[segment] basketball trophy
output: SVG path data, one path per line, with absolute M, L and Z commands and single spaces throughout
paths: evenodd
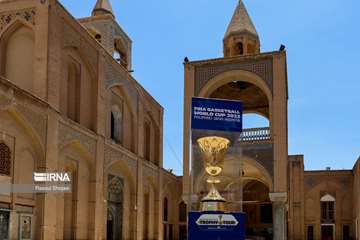
M 214 136 L 209 136 L 198 139 L 197 142 L 200 148 L 201 154 L 201 158 L 203 162 L 206 172 L 209 176 L 207 179 L 207 183 L 211 184 L 210 190 L 208 194 L 201 200 L 201 211 L 225 211 L 226 209 L 225 205 L 226 201 L 220 194 L 215 185 L 220 183 L 221 181 L 218 177 L 223 169 L 223 165 L 225 156 L 231 140 L 222 137 Z

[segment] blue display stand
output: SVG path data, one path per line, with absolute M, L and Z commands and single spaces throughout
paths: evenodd
M 239 212 L 231 212 L 227 213 L 223 212 L 189 212 L 188 233 L 188 240 L 200 240 L 204 239 L 209 240 L 245 240 L 245 213 Z

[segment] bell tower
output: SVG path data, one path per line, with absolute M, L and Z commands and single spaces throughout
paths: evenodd
M 224 36 L 223 43 L 223 47 L 224 57 L 228 57 L 242 55 L 247 55 L 256 54 L 260 52 L 260 40 L 258 34 L 254 25 L 252 21 L 242 0 L 239 0 L 239 2 L 232 17 L 231 21 Z
M 115 60 L 125 68 L 130 71 L 131 70 L 132 54 L 132 41 L 116 20 L 110 1 L 111 0 L 97 0 L 93 9 L 90 17 L 79 19 L 79 22 L 83 24 L 84 26 L 103 47 L 113 56 Z
M 255 123 L 253 128 L 243 128 L 242 134 L 237 141 L 237 150 L 229 151 L 225 157 L 222 183 L 224 187 L 219 189 L 226 200 L 232 201 L 234 211 L 242 211 L 251 216 L 258 216 L 247 222 L 247 229 L 258 237 L 280 240 L 287 240 L 286 226 L 292 222 L 287 218 L 288 190 L 288 134 L 287 111 L 288 92 L 286 52 L 282 46 L 278 51 L 260 52 L 260 39 L 257 31 L 242 0 L 239 0 L 223 39 L 223 57 L 192 61 L 184 60 L 184 115 L 183 162 L 184 166 L 183 187 L 183 197 L 188 205 L 189 210 L 196 210 L 203 193 L 207 190 L 206 182 L 201 171 L 197 171 L 201 165 L 200 159 L 194 149 L 191 128 L 191 107 L 192 97 L 209 98 L 241 101 L 243 105 L 243 120 L 245 124 L 252 122 L 252 116 L 264 120 L 263 124 Z M 258 228 L 264 220 L 268 223 L 267 227 Z M 241 152 L 241 157 L 236 156 L 236 151 Z
M 92 12 L 92 16 L 96 16 L 105 14 L 109 14 L 113 16 L 114 18 L 114 15 L 111 4 L 110 3 L 108 0 L 98 0 L 96 3 Z

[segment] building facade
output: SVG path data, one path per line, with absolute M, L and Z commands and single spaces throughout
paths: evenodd
M 271 239 L 320 240 L 360 239 L 359 220 L 360 216 L 359 209 L 360 198 L 359 191 L 359 159 L 352 170 L 333 171 L 329 169 L 324 171 L 305 171 L 303 156 L 288 156 L 288 120 L 287 116 L 288 90 L 287 65 L 285 46 L 281 46 L 279 51 L 267 52 L 260 52 L 260 38 L 243 2 L 240 0 L 236 8 L 223 40 L 224 57 L 195 61 L 185 61 L 184 66 L 185 75 L 184 86 L 184 142 L 183 146 L 184 161 L 183 194 L 189 210 L 199 209 L 199 201 L 209 189 L 205 182 L 204 174 L 197 174 L 194 168 L 194 162 L 201 161 L 192 148 L 195 144 L 191 142 L 191 97 L 201 97 L 234 100 L 241 100 L 243 103 L 245 122 L 247 114 L 253 114 L 265 117 L 269 126 L 258 128 L 244 129 L 237 144 L 241 150 L 241 158 L 231 151 L 225 156 L 221 194 L 230 201 L 234 190 L 243 192 L 235 202 L 229 202 L 228 209 L 232 210 L 232 204 L 238 204 L 237 209 L 241 209 L 247 214 L 246 229 L 248 239 Z
M 228 178 L 227 185 L 242 192 L 240 209 L 247 213 L 247 234 L 249 239 L 360 239 L 360 158 L 351 170 L 304 171 L 304 156 L 288 156 L 287 113 L 288 85 L 285 49 L 264 53 L 260 51 L 260 38 L 241 0 L 238 5 L 223 39 L 224 57 L 184 63 L 185 74 L 184 113 L 184 177 L 178 177 L 163 169 L 163 107 L 131 76 L 132 56 L 132 41 L 117 22 L 108 0 L 97 0 L 91 16 L 76 20 L 57 0 L 1 0 L 0 8 L 0 184 L 33 184 L 33 172 L 50 172 L 65 171 L 71 173 L 73 191 L 69 193 L 44 193 L 0 192 L 0 239 L 160 239 L 186 239 L 186 211 L 198 209 L 198 192 L 206 192 L 203 176 L 191 176 L 190 121 L 191 96 L 243 100 L 245 113 L 258 114 L 268 119 L 269 125 L 263 128 L 245 129 L 240 140 L 242 155 L 241 160 L 228 156 L 227 162 L 241 161 L 240 174 Z M 193 187 L 192 182 L 200 183 Z
M 109 2 L 105 0 L 97 1 L 91 17 L 76 20 L 57 0 L 6 0 L 0 2 L 0 176 L 1 184 L 33 184 L 33 172 L 51 172 L 66 171 L 72 174 L 72 193 L 0 193 L 0 239 L 178 239 L 179 234 L 184 235 L 184 223 L 186 219 L 186 208 L 181 200 L 181 179 L 162 168 L 163 107 L 131 76 L 131 53 L 132 41 L 116 21 Z

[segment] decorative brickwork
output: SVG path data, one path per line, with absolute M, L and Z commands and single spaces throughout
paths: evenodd
M 346 175 L 336 175 L 329 171 L 329 173 L 328 175 L 324 175 L 321 173 L 318 174 L 320 175 L 310 176 L 305 176 L 304 178 L 305 186 L 309 187 L 313 187 L 321 183 L 326 182 L 337 182 L 335 183 L 340 184 L 344 187 L 350 184 L 351 184 L 352 179 L 348 176 Z
M 59 125 L 59 149 L 63 148 L 66 144 L 73 140 L 78 140 L 95 159 L 96 149 L 96 139 L 93 138 L 84 133 L 83 133 L 72 127 L 61 123 Z
M 151 163 L 146 160 L 144 160 L 145 164 L 142 166 L 144 167 L 143 170 L 143 175 L 144 177 L 148 177 L 153 176 L 151 177 L 157 178 L 159 173 L 158 170 L 157 166 L 155 164 Z
M 38 105 L 33 102 L 29 101 L 20 91 L 14 91 L 11 87 L 5 92 L 0 91 L 2 97 L 0 100 L 0 111 L 10 110 L 8 109 L 15 108 L 19 112 L 26 122 L 28 122 L 34 130 L 38 136 L 42 144 L 45 144 L 46 138 L 46 115 L 44 109 Z
M 46 120 L 47 122 L 46 116 L 43 116 L 32 109 L 32 105 L 24 102 L 16 103 L 16 107 L 19 112 L 20 113 L 24 116 L 26 121 L 28 121 L 33 129 L 35 130 L 39 137 L 42 144 L 45 144 L 46 140 L 46 127 L 47 125 Z
M 115 65 L 112 60 L 110 60 L 108 56 L 108 58 L 104 61 L 106 61 L 105 68 L 105 79 L 104 77 L 106 89 L 107 88 L 111 88 L 109 87 L 116 85 L 120 85 L 125 91 L 129 96 L 131 100 L 131 104 L 133 109 L 136 109 L 136 104 L 138 101 L 138 92 L 134 85 L 132 83 L 131 78 L 120 65 L 118 66 Z
M 86 61 L 90 63 L 93 70 L 95 75 L 97 73 L 98 65 L 98 52 L 93 45 L 94 44 L 95 45 L 95 39 L 91 39 L 94 38 L 88 34 L 84 29 L 79 29 L 79 26 L 74 26 L 69 22 L 63 21 L 63 35 L 64 37 L 63 42 L 63 46 L 64 48 L 69 47 L 74 47 L 81 51 L 83 55 L 82 57 L 86 57 Z M 91 43 L 91 41 L 94 41 L 94 43 Z M 81 33 L 79 35 L 79 32 L 83 32 Z
M 15 11 L 7 12 L 0 13 L 0 32 L 4 29 L 10 24 L 14 22 L 15 20 L 20 19 L 30 23 L 33 25 L 35 25 L 35 17 L 36 13 L 35 9 L 31 8 L 32 9 L 24 9 Z
M 114 164 L 118 161 L 123 161 L 126 165 L 130 167 L 131 172 L 135 172 L 136 170 L 136 162 L 137 160 L 135 156 L 136 155 L 132 156 L 132 154 L 127 152 L 126 150 L 121 147 L 116 148 L 106 144 L 104 154 L 105 152 L 104 163 L 104 167 L 105 169 L 110 166 Z
M 196 67 L 195 74 L 196 78 L 195 83 L 195 95 L 198 95 L 203 87 L 205 86 L 207 82 L 217 75 L 227 71 L 236 70 L 241 70 L 248 71 L 254 73 L 263 79 L 266 83 L 272 92 L 273 82 L 273 61 L 271 57 L 261 59 L 257 60 L 247 60 L 235 59 L 230 62 L 226 61 L 213 62 Z
M 113 66 L 112 60 L 108 59 L 106 61 L 105 70 L 105 74 L 106 88 L 108 88 L 113 85 L 115 84 L 128 85 L 129 83 L 129 81 L 127 81 L 127 76 L 125 72 L 119 70 Z

